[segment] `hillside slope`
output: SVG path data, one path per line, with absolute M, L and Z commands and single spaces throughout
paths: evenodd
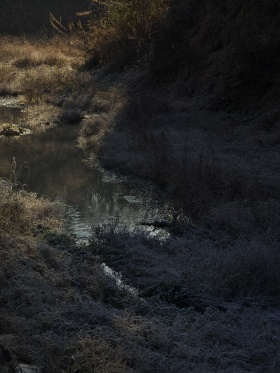
M 258 1 L 226 0 L 222 2 L 215 0 L 202 1 L 186 0 L 188 1 L 174 0 L 171 4 L 167 15 L 155 34 L 150 61 L 151 74 L 159 80 L 178 79 L 184 81 L 187 93 L 191 95 L 203 95 L 210 99 L 211 106 L 218 109 L 229 110 L 257 109 L 263 106 L 277 106 L 279 91 L 280 27 L 280 3 L 274 0 L 268 1 Z

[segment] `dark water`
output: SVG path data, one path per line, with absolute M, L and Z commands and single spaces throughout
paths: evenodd
M 26 161 L 29 165 L 29 177 L 25 169 L 19 178 L 21 184 L 26 184 L 28 191 L 47 196 L 53 200 L 64 202 L 67 206 L 68 212 L 68 219 L 66 223 L 69 230 L 76 234 L 78 239 L 85 240 L 91 234 L 92 228 L 104 223 L 119 221 L 128 226 L 134 226 L 140 221 L 149 219 L 150 213 L 147 208 L 147 204 L 140 199 L 126 184 L 115 177 L 100 170 L 92 169 L 83 162 L 85 154 L 74 145 L 78 134 L 79 127 L 63 124 L 59 124 L 55 127 L 47 129 L 43 127 L 37 130 L 33 134 L 16 137 L 0 137 L 0 177 L 9 178 L 12 160 L 15 156 L 18 168 Z M 21 107 L 0 107 L 0 122 L 24 122 L 25 117 Z M 156 214 L 154 209 L 152 215 Z

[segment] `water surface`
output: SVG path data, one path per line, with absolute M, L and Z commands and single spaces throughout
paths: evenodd
M 60 201 L 66 204 L 68 212 L 67 228 L 75 234 L 79 240 L 86 241 L 95 226 L 105 223 L 113 223 L 117 220 L 122 224 L 132 227 L 144 220 L 149 220 L 158 213 L 154 210 L 150 212 L 147 208 L 147 203 L 134 190 L 130 189 L 126 183 L 112 175 L 100 170 L 90 168 L 83 160 L 86 156 L 81 149 L 76 147 L 76 139 L 78 135 L 79 127 L 67 124 L 59 123 L 55 127 L 49 128 L 43 126 L 35 130 L 33 134 L 16 137 L 0 137 L 0 177 L 9 178 L 12 159 L 15 157 L 18 167 L 27 161 L 29 165 L 29 176 L 25 170 L 19 178 L 20 183 L 27 185 L 27 190 L 36 193 L 41 196 L 45 195 L 53 200 Z M 0 107 L 0 122 L 24 122 L 25 118 L 22 108 L 11 105 Z

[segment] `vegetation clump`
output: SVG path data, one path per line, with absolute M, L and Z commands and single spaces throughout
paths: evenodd
M 260 372 L 265 366 L 270 371 L 277 371 L 279 357 L 275 354 L 280 328 L 276 300 L 268 290 L 269 280 L 279 279 L 279 272 L 275 266 L 275 254 L 269 259 L 270 253 L 260 250 L 259 266 L 273 264 L 275 271 L 266 279 L 260 276 L 255 287 L 248 266 L 241 251 L 235 261 L 231 261 L 235 254 L 227 250 L 219 263 L 218 247 L 215 252 L 207 244 L 202 251 L 201 241 L 191 236 L 162 244 L 141 235 L 117 234 L 112 228 L 110 233 L 99 231 L 88 247 L 79 247 L 61 231 L 61 206 L 22 191 L 0 190 L 0 300 L 1 304 L 0 325 L 0 350 L 1 372 L 18 372 L 20 367 L 32 365 L 47 373 L 62 371 L 90 373 L 94 371 L 102 373 L 152 372 L 156 370 L 166 373 L 171 371 L 212 372 L 223 370 L 230 372 Z M 105 274 L 99 256 L 106 257 L 106 261 L 122 270 L 124 275 L 141 290 L 141 299 L 124 287 L 117 287 L 116 280 Z M 230 294 L 230 285 L 237 299 L 233 302 L 218 295 L 222 286 L 222 295 Z M 244 271 L 240 272 L 239 258 L 244 266 Z M 257 296 L 263 292 L 267 295 L 262 298 Z
M 277 1 L 244 2 L 240 0 L 233 2 L 229 0 L 219 4 L 214 0 L 199 2 L 191 0 L 170 0 L 134 1 L 124 0 L 120 1 L 92 1 L 93 7 L 87 26 L 69 28 L 82 37 L 87 50 L 88 60 L 87 64 L 92 67 L 107 64 L 121 69 L 147 63 L 151 79 L 160 83 L 180 81 L 180 86 L 188 96 L 203 97 L 206 105 L 216 110 L 232 111 L 257 109 L 261 106 L 269 107 L 277 105 L 277 93 L 279 89 L 278 63 L 279 59 L 279 36 L 276 30 L 280 15 L 279 5 Z M 60 28 L 66 29 L 60 22 Z
M 105 108 L 100 116 L 85 121 L 79 142 L 82 147 L 91 149 L 106 166 L 116 168 L 156 182 L 168 196 L 174 199 L 177 208 L 184 210 L 196 221 L 202 221 L 212 228 L 229 232 L 234 235 L 260 229 L 264 232 L 270 230 L 279 217 L 277 213 L 271 218 L 268 205 L 278 203 L 275 168 L 271 160 L 278 160 L 277 142 L 279 137 L 278 76 L 277 34 L 272 26 L 278 22 L 279 8 L 276 2 L 262 3 L 226 2 L 218 4 L 214 1 L 201 2 L 176 0 L 157 4 L 158 18 L 149 17 L 148 34 L 143 33 L 143 19 L 141 33 L 135 25 L 129 32 L 121 22 L 117 23 L 112 39 L 108 38 L 110 22 L 118 18 L 117 5 L 134 11 L 128 13 L 132 24 L 142 14 L 137 2 L 124 1 L 107 3 L 97 19 L 89 20 L 98 26 L 82 33 L 93 47 L 88 44 L 89 58 L 93 58 L 100 49 L 93 46 L 98 35 L 99 46 L 105 47 L 109 41 L 124 40 L 135 31 L 133 41 L 143 39 L 146 50 L 140 63 L 135 54 L 131 62 L 123 60 L 122 74 L 114 75 L 118 68 L 109 65 L 118 59 L 101 60 L 104 67 L 93 71 L 98 87 L 92 101 L 97 104 L 102 101 Z M 112 93 L 112 86 L 118 87 L 119 97 L 116 102 Z M 129 54 L 119 46 L 118 51 L 125 58 Z M 106 97 L 114 104 L 106 107 Z M 152 6 L 144 11 L 153 13 Z M 137 39 L 140 34 L 149 37 Z M 101 21 L 107 20 L 102 28 Z M 105 87 L 101 84 L 106 79 Z
M 87 373 L 146 372 L 277 372 L 280 366 L 278 350 L 280 329 L 279 316 L 280 279 L 279 274 L 280 211 L 279 190 L 279 112 L 277 100 L 279 88 L 279 36 L 275 27 L 278 23 L 280 11 L 277 1 L 251 1 L 137 0 L 93 1 L 93 11 L 88 14 L 88 27 L 71 24 L 68 29 L 58 20 L 52 19 L 56 26 L 71 35 L 38 41 L 31 38 L 1 37 L 0 89 L 3 94 L 22 94 L 29 105 L 29 117 L 37 125 L 43 108 L 62 120 L 81 123 L 79 146 L 90 151 L 95 162 L 154 183 L 161 197 L 173 201 L 174 218 L 168 220 L 168 235 L 161 239 L 140 229 L 132 232 L 112 225 L 96 230 L 87 246 L 80 246 L 62 230 L 63 217 L 59 205 L 3 183 L 0 190 L 0 329 L 1 361 L 8 366 L 1 355 L 12 356 L 14 362 L 39 365 L 46 373 L 65 372 Z M 134 293 L 117 285 L 116 279 L 104 271 L 103 261 L 122 274 L 122 279 L 138 291 Z M 1 342 L 9 333 L 12 337 Z M 150 229 L 159 229 L 159 223 Z
M 279 89 L 279 76 L 277 67 L 279 59 L 279 52 L 278 47 L 280 40 L 275 25 L 279 23 L 280 12 L 279 3 L 275 1 L 263 2 L 225 1 L 219 4 L 214 0 L 203 2 L 174 0 L 171 4 L 169 12 L 157 34 L 156 41 L 153 45 L 150 68 L 153 75 L 160 79 L 178 78 L 183 81 L 187 93 L 194 96 L 206 95 L 209 103 L 214 109 L 230 111 L 243 110 L 257 110 L 264 107 L 275 107 L 277 93 Z
M 28 129 L 14 124 L 6 123 L 4 123 L 0 125 L 0 136 L 18 136 L 26 134 L 30 134 L 32 132 Z
M 105 64 L 110 65 L 113 69 L 122 70 L 128 66 L 134 65 L 147 59 L 149 54 L 152 41 L 152 35 L 155 27 L 162 19 L 167 11 L 170 0 L 137 0 L 129 1 L 125 0 L 119 1 L 100 1 L 92 0 L 92 10 L 76 13 L 82 17 L 87 17 L 87 23 L 79 22 L 76 26 L 72 21 L 67 27 L 51 13 L 51 23 L 56 30 L 63 34 L 72 33 L 82 40 L 86 50 L 87 56 L 86 66 L 91 68 L 103 66 Z

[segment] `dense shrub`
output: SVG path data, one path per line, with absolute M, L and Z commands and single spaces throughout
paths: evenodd
M 280 34 L 277 28 L 280 18 L 280 5 L 275 1 L 232 1 L 228 0 L 221 2 L 213 0 L 199 2 L 191 0 L 187 1 L 175 0 L 171 3 L 168 13 L 155 36 L 150 61 L 150 69 L 152 76 L 160 80 L 180 79 L 185 81 L 187 93 L 194 95 L 210 95 L 212 107 L 229 110 L 258 108 L 260 104 L 276 104 L 276 95 L 279 90 L 279 76 L 278 67 L 280 55 L 279 49 L 280 41 Z
M 144 60 L 149 62 L 151 77 L 159 82 L 181 80 L 185 85 L 184 91 L 189 95 L 206 96 L 212 108 L 227 110 L 251 109 L 258 108 L 260 104 L 270 106 L 275 104 L 279 86 L 279 72 L 278 74 L 280 34 L 277 30 L 280 18 L 280 5 L 275 1 L 244 2 L 240 0 L 219 2 L 215 0 L 202 1 L 182 0 L 123 0 L 98 2 L 98 7 L 94 7 L 86 29 L 81 26 L 73 29 L 80 31 L 88 51 L 88 66 L 94 67 L 109 63 L 115 67 L 122 68 L 137 64 Z
M 152 39 L 152 35 L 156 24 L 160 22 L 168 7 L 169 0 L 132 0 L 110 1 L 98 1 L 92 0 L 93 5 L 93 9 L 88 19 L 87 26 L 82 23 L 74 26 L 73 22 L 70 26 L 70 32 L 74 32 L 82 38 L 88 52 L 88 66 L 98 66 L 107 63 L 122 68 L 129 66 L 148 56 Z M 65 31 L 65 27 L 58 20 L 54 20 L 56 26 L 61 30 Z M 80 13 L 81 16 L 88 16 L 89 12 Z

